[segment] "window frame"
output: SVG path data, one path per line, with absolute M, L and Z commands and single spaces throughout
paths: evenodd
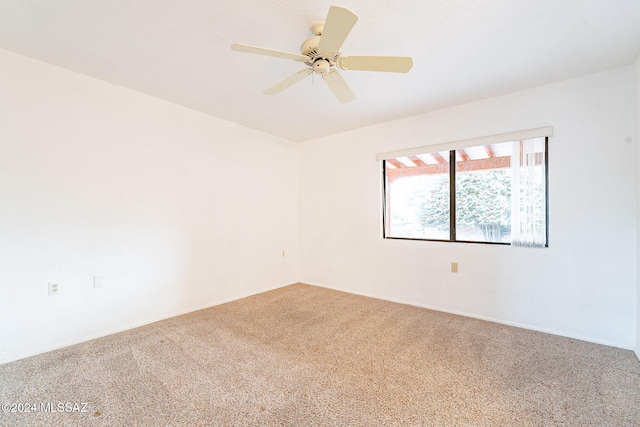
M 387 158 L 382 159 L 382 196 L 383 200 L 382 207 L 382 238 L 392 240 L 404 240 L 459 243 L 468 243 L 507 246 L 513 246 L 512 242 L 496 242 L 482 241 L 458 240 L 456 236 L 456 162 L 456 148 L 449 148 L 449 200 L 450 204 L 449 221 L 449 239 L 422 238 L 406 237 L 396 237 L 387 235 L 387 226 L 390 219 L 389 215 L 387 179 Z M 546 135 L 544 144 L 545 154 L 544 158 L 545 176 L 544 188 L 545 194 L 545 243 L 544 248 L 549 248 L 549 139 L 550 135 Z M 425 154 L 430 152 L 426 150 Z

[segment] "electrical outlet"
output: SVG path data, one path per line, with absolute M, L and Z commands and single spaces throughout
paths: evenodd
M 93 276 L 93 287 L 96 288 L 102 288 L 103 286 L 103 280 L 102 276 Z
M 60 294 L 59 293 L 59 285 L 55 283 L 49 283 L 48 286 L 48 294 L 51 296 Z
M 458 263 L 456 262 L 451 262 L 451 272 L 454 273 L 458 273 Z
M 285 257 L 285 251 L 282 251 L 282 257 Z

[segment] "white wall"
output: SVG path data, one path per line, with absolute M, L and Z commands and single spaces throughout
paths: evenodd
M 298 146 L 293 143 L 0 49 L 0 363 L 294 282 L 298 279 L 297 168 Z M 54 281 L 61 286 L 59 296 L 47 296 L 47 283 Z M 103 275 L 104 288 L 92 289 L 93 275 Z
M 637 162 L 636 125 L 639 129 L 640 91 L 632 92 L 640 83 L 640 58 L 636 65 L 354 131 L 299 145 L 0 49 L 0 363 L 287 284 L 296 280 L 518 325 L 627 348 L 640 345 L 640 282 L 637 278 L 636 229 Z M 542 250 L 481 245 L 381 240 L 380 169 L 375 153 L 548 125 L 556 130 L 550 144 L 550 248 Z M 59 283 L 61 295 L 47 296 L 47 282 Z M 92 289 L 92 276 L 104 277 L 104 288 Z M 460 274 L 449 273 L 449 262 L 460 262 Z M 298 232 L 302 257 L 298 260 Z
M 638 230 L 637 253 L 637 282 L 636 297 L 637 301 L 636 308 L 636 329 L 635 352 L 640 360 L 640 226 Z M 635 85 L 636 107 L 636 145 L 640 145 L 640 54 L 635 62 Z M 640 204 L 640 170 L 638 176 L 638 200 Z M 638 210 L 637 224 L 640 224 L 640 207 Z M 638 149 L 638 164 L 640 164 L 640 149 Z
M 300 280 L 304 282 L 498 321 L 626 348 L 633 348 L 635 340 L 636 237 L 636 159 L 634 97 L 634 68 L 630 66 L 605 72 L 303 143 L 300 149 L 300 189 Z M 375 153 L 553 125 L 555 134 L 549 143 L 550 183 L 550 247 L 545 249 L 521 248 L 475 244 L 389 240 L 381 240 L 381 167 L 375 160 Z M 459 262 L 459 274 L 449 273 L 451 261 Z

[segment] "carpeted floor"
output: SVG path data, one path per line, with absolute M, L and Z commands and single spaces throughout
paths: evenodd
M 305 285 L 298 284 L 0 366 L 0 403 L 36 403 L 35 413 L 0 413 L 0 426 L 62 425 L 103 426 L 451 426 L 640 426 L 640 361 L 629 351 Z

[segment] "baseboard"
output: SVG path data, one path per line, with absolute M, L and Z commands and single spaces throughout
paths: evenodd
M 404 300 L 388 298 L 383 296 L 364 292 L 359 292 L 336 287 L 328 286 L 306 282 L 300 282 L 304 284 L 348 293 L 377 299 L 396 303 L 418 307 L 467 317 L 491 322 L 550 334 L 613 347 L 629 350 L 634 350 L 633 347 L 616 342 L 595 339 L 591 337 L 582 336 L 577 334 L 572 334 L 561 331 L 547 329 L 521 323 L 502 320 L 480 315 L 434 306 L 426 305 Z M 636 349 L 636 355 L 640 358 L 640 351 Z
M 196 307 L 162 316 L 146 321 L 134 323 L 129 325 L 93 335 L 90 335 L 77 340 L 70 341 L 56 346 L 43 348 L 27 354 L 0 360 L 0 365 L 23 359 L 78 344 L 129 330 L 148 325 L 175 317 L 191 313 L 224 304 L 266 292 L 289 286 L 298 282 L 275 286 L 258 291 L 244 294 L 234 297 L 218 301 L 214 303 Z

